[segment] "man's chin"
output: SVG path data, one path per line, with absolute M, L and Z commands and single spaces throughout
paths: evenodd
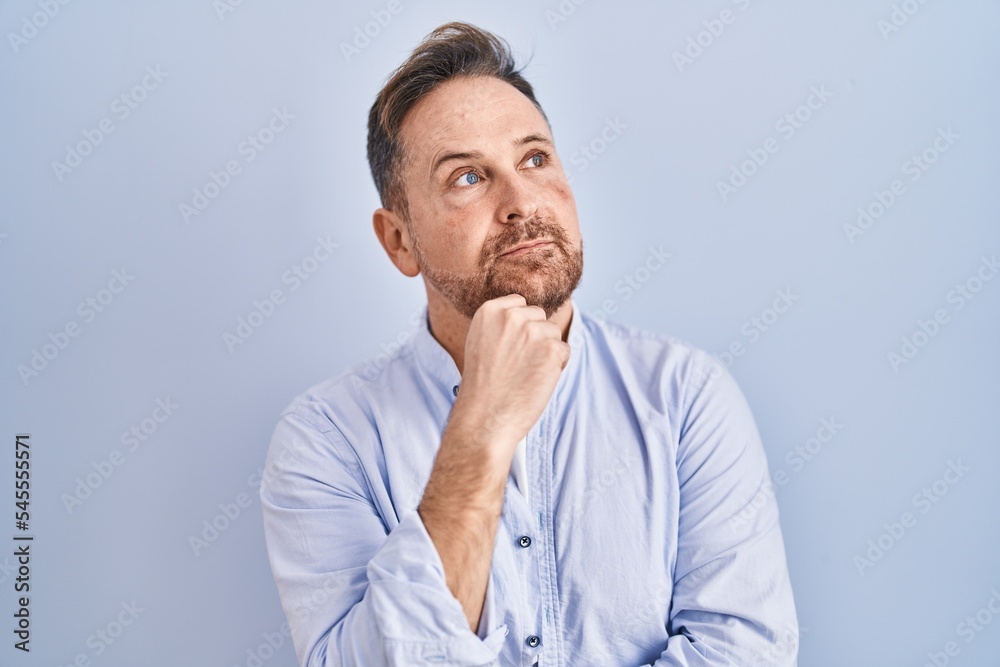
M 551 297 L 554 285 L 540 273 L 534 273 L 530 277 L 524 274 L 510 280 L 499 280 L 493 283 L 487 292 L 499 296 L 516 293 L 522 295 L 530 302 L 539 302 Z
M 516 257 L 508 259 L 501 258 L 492 268 L 490 272 L 492 278 L 497 284 L 528 283 L 538 284 L 555 279 L 561 272 L 566 271 L 564 267 L 557 266 L 541 258 L 533 258 L 525 256 L 521 258 Z
M 527 305 L 536 305 L 546 310 L 549 316 L 568 299 L 569 295 L 561 292 L 554 292 L 550 289 L 546 291 L 545 286 L 519 284 L 499 288 L 491 292 L 491 299 L 512 294 L 518 294 L 524 297 Z

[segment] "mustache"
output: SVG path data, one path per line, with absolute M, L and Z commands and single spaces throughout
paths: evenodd
M 520 244 L 539 238 L 548 237 L 561 249 L 565 248 L 567 237 L 559 226 L 539 220 L 530 226 L 526 223 L 520 228 L 511 228 L 488 240 L 484 247 L 484 261 L 496 257 Z

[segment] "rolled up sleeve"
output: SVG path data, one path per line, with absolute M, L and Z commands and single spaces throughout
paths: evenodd
M 778 507 L 763 445 L 747 401 L 731 374 L 717 361 L 699 349 L 688 392 L 691 397 L 680 430 L 677 464 L 680 499 L 677 558 L 666 649 L 653 667 L 736 665 L 740 667 L 763 666 L 793 667 L 797 663 L 798 625 L 779 519 Z
M 339 430 L 302 411 L 290 409 L 282 415 L 272 435 L 260 489 L 268 556 L 300 666 L 310 667 L 408 665 L 428 663 L 470 667 L 496 664 L 507 629 L 501 625 L 483 638 L 470 630 L 463 608 L 447 586 L 442 561 L 417 511 L 409 511 L 390 532 L 371 498 L 368 485 L 351 448 Z

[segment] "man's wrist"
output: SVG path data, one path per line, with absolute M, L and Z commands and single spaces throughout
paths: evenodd
M 509 471 L 509 462 L 508 457 L 512 458 L 514 449 L 521 438 L 512 428 L 509 420 L 491 406 L 463 402 L 460 398 L 454 405 L 445 430 L 445 435 L 451 434 L 460 441 L 469 445 L 483 448 L 485 455 L 491 458 L 495 456 L 498 464 L 506 463 Z

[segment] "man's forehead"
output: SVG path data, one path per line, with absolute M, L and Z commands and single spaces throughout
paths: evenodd
M 514 146 L 525 136 L 540 135 L 550 142 L 549 129 L 540 112 L 526 96 L 508 83 L 498 80 L 489 79 L 484 81 L 475 80 L 447 82 L 416 104 L 411 110 L 403 124 L 404 143 L 408 144 L 412 155 L 428 167 L 443 153 L 482 151 Z

